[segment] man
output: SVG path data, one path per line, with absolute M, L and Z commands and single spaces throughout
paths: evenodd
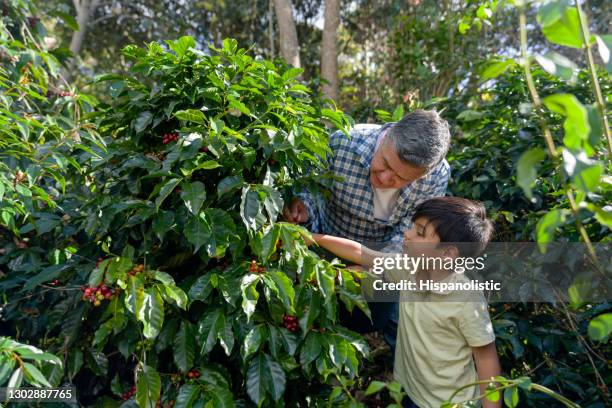
M 403 242 L 403 231 L 411 228 L 413 211 L 419 203 L 430 198 L 445 195 L 450 173 L 449 165 L 444 159 L 450 145 L 450 134 L 447 122 L 434 111 L 416 110 L 397 122 L 380 125 L 358 125 L 351 131 L 349 139 L 341 132 L 335 132 L 330 138 L 330 147 L 333 153 L 330 163 L 331 172 L 342 179 L 333 183 L 330 198 L 316 197 L 307 192 L 299 193 L 282 213 L 288 222 L 303 223 L 312 232 L 339 236 L 380 248 L 391 245 L 397 248 Z M 371 304 L 375 330 L 384 329 L 387 342 L 394 348 L 397 323 L 397 304 Z

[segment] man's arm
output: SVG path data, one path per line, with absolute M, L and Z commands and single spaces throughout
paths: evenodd
M 326 249 L 341 258 L 354 263 L 368 268 L 372 266 L 375 258 L 385 254 L 373 250 L 355 241 L 330 235 L 318 234 L 312 234 L 313 240 L 320 246 Z
M 492 378 L 500 375 L 501 369 L 496 349 L 495 343 L 494 341 L 489 344 L 479 347 L 471 347 L 479 381 L 485 381 L 490 380 Z M 482 403 L 483 408 L 501 408 L 501 399 L 496 402 L 493 402 L 483 397 Z M 482 396 L 486 393 L 487 384 L 480 384 L 480 390 Z

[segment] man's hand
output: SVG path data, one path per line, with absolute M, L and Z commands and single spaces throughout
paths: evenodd
M 285 207 L 283 210 L 283 218 L 287 221 L 291 223 L 303 223 L 307 222 L 309 217 L 307 208 L 301 200 L 294 198 L 290 206 Z

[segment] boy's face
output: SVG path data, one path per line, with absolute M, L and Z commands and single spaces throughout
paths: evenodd
M 414 221 L 412 228 L 404 232 L 404 243 L 439 243 L 440 239 L 435 230 L 433 226 L 426 218 L 419 218 Z
M 427 245 L 430 244 L 435 244 L 440 242 L 440 239 L 431 223 L 430 224 L 426 218 L 419 218 L 414 221 L 412 228 L 404 232 L 404 252 L 409 254 L 413 252 L 417 252 L 426 256 L 430 256 L 432 257 L 439 256 L 438 251 L 436 251 L 436 245 Z

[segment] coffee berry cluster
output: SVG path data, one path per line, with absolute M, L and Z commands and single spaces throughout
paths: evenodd
M 163 144 L 165 145 L 178 140 L 178 133 L 168 133 L 163 135 Z
M 285 315 L 283 318 L 283 324 L 285 328 L 292 332 L 297 332 L 299 327 L 298 324 L 298 320 L 296 316 Z
M 199 378 L 201 374 L 200 373 L 197 369 L 192 369 L 187 373 L 187 377 L 190 379 L 195 379 Z
M 134 276 L 138 274 L 138 273 L 142 273 L 144 270 L 144 265 L 142 264 L 138 264 L 128 271 L 128 273 L 129 275 Z
M 111 289 L 107 287 L 104 283 L 102 283 L 95 287 L 85 286 L 83 289 L 83 293 L 82 300 L 91 302 L 95 306 L 99 306 L 102 300 L 106 300 L 111 299 L 114 294 L 116 293 L 115 289 Z
M 255 260 L 252 260 L 249 266 L 249 272 L 254 273 L 261 273 L 265 271 L 266 269 L 265 267 L 261 266 L 259 266 Z
M 135 394 L 136 390 L 136 386 L 132 386 L 129 390 L 125 391 L 122 395 L 122 397 L 124 400 L 128 400 Z

